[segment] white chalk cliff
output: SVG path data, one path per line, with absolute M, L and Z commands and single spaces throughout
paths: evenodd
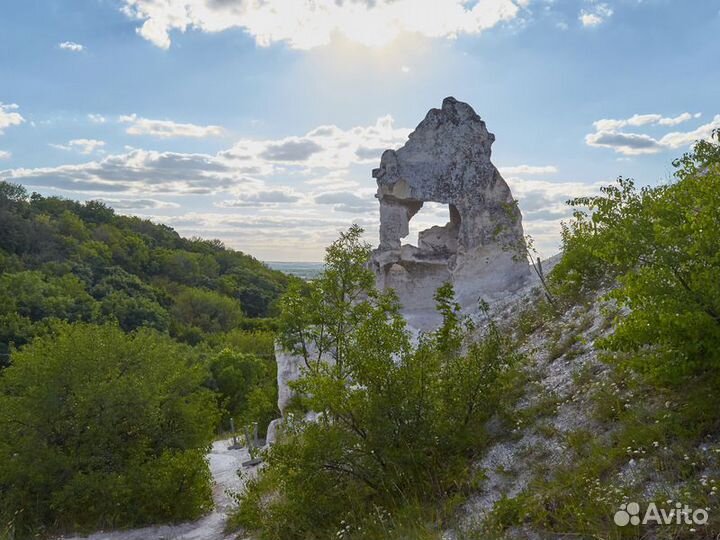
M 380 244 L 373 254 L 371 262 L 380 289 L 393 288 L 398 293 L 406 315 L 411 319 L 422 320 L 423 314 L 434 310 L 433 294 L 440 285 L 448 281 L 454 285 L 458 301 L 464 308 L 473 309 L 480 298 L 491 302 L 524 285 L 529 275 L 528 264 L 522 252 L 523 236 L 521 216 L 508 186 L 491 161 L 491 146 L 496 139 L 470 105 L 449 97 L 444 100 L 440 109 L 431 109 L 413 132 L 403 147 L 383 152 L 379 168 L 372 173 L 378 184 L 377 197 L 380 203 Z M 409 234 L 409 222 L 426 201 L 448 204 L 449 220 L 445 226 L 436 226 L 420 232 L 418 246 L 402 245 L 402 239 Z
M 493 304 L 529 284 L 529 271 L 523 248 L 524 238 L 520 213 L 507 184 L 491 162 L 491 146 L 495 139 L 471 106 L 448 96 L 440 109 L 431 109 L 401 149 L 384 151 L 379 167 L 371 173 L 377 181 L 380 207 L 380 245 L 373 253 L 369 264 L 376 274 L 378 289 L 396 289 L 411 331 L 430 330 L 439 322 L 433 297 L 438 287 L 449 280 L 454 286 L 457 300 L 467 312 L 475 311 L 479 298 Z M 420 233 L 418 246 L 402 245 L 402 239 L 409 234 L 409 222 L 426 201 L 448 204 L 449 222 L 444 226 L 431 228 Z M 283 416 L 292 397 L 289 383 L 301 375 L 302 359 L 276 346 L 278 406 Z M 279 418 L 269 425 L 267 443 L 275 442 L 281 422 Z

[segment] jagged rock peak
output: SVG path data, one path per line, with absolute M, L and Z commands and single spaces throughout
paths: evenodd
M 467 305 L 476 302 L 479 295 L 492 298 L 519 285 L 529 272 L 527 265 L 509 246 L 521 246 L 523 241 L 521 218 L 508 185 L 491 162 L 491 147 L 496 137 L 488 131 L 485 123 L 469 104 L 448 97 L 444 99 L 440 109 L 432 108 L 400 149 L 388 149 L 382 154 L 380 167 L 371 172 L 378 185 L 377 197 L 380 202 L 380 244 L 371 261 L 381 288 L 394 287 L 408 309 L 431 309 L 434 290 L 445 281 L 454 282 L 461 303 Z M 417 245 L 402 245 L 402 239 L 409 234 L 409 222 L 427 201 L 448 204 L 449 221 L 444 227 L 437 226 L 420 233 Z

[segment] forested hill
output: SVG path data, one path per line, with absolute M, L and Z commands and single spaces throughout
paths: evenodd
M 0 355 L 6 360 L 9 347 L 26 344 L 55 320 L 94 322 L 117 321 L 125 332 L 146 326 L 169 333 L 178 340 L 196 344 L 212 335 L 239 327 L 251 329 L 264 327 L 268 322 L 257 319 L 273 316 L 276 301 L 292 278 L 265 265 L 251 256 L 224 247 L 220 240 L 184 239 L 170 227 L 139 218 L 118 215 L 102 202 L 90 201 L 86 203 L 29 193 L 21 186 L 0 181 Z

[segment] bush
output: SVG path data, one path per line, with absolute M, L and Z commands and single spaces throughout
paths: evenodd
M 231 416 L 238 422 L 237 426 L 241 428 L 257 421 L 262 435 L 269 422 L 278 416 L 276 405 L 277 400 L 276 371 L 271 359 L 258 357 L 254 355 L 238 352 L 229 348 L 225 348 L 210 358 L 209 365 L 212 380 L 210 386 L 220 394 L 223 411 L 223 424 L 228 427 Z
M 300 395 L 297 414 L 286 422 L 282 439 L 266 454 L 267 466 L 242 497 L 236 524 L 259 530 L 266 539 L 324 538 L 353 529 L 352 537 L 362 537 L 370 528 L 367 521 L 379 507 L 394 512 L 413 506 L 451 500 L 471 487 L 470 461 L 484 441 L 484 425 L 498 402 L 502 379 L 514 359 L 507 342 L 491 322 L 483 339 L 463 351 L 463 339 L 470 325 L 461 318 L 449 284 L 438 290 L 436 300 L 445 322 L 437 332 L 423 336 L 417 346 L 413 345 L 393 291 L 379 293 L 366 263 L 370 248 L 358 241 L 362 230 L 355 226 L 328 249 L 325 272 L 307 287 L 307 294 L 295 287 L 281 300 L 281 339 L 285 347 L 301 357 L 304 365 L 301 378 L 294 385 Z M 303 410 L 322 411 L 315 422 L 301 420 Z M 394 528 L 407 527 L 407 523 L 395 523 Z
M 601 196 L 580 198 L 570 202 L 577 208 L 574 220 L 566 226 L 563 238 L 563 259 L 553 273 L 556 283 L 578 290 L 609 277 L 619 286 L 609 295 L 628 311 L 618 322 L 615 334 L 604 344 L 612 350 L 631 354 L 634 368 L 664 383 L 677 383 L 689 376 L 705 373 L 717 376 L 720 371 L 720 187 L 720 144 L 710 141 L 698 141 L 692 152 L 675 161 L 675 180 L 668 184 L 637 189 L 631 180 L 620 179 L 618 185 L 604 188 Z M 720 132 L 716 131 L 713 137 L 720 142 Z
M 194 328 L 203 333 L 226 332 L 237 326 L 244 316 L 239 303 L 232 299 L 210 290 L 188 288 L 181 291 L 177 296 L 171 312 L 173 317 L 173 321 L 182 327 Z
M 204 454 L 213 436 L 218 416 L 212 393 L 200 388 L 206 377 L 205 370 L 191 361 L 188 348 L 146 329 L 128 335 L 116 326 L 58 325 L 55 337 L 41 337 L 13 355 L 13 364 L 0 373 L 0 524 L 13 521 L 19 539 L 41 531 L 88 530 L 192 519 L 206 512 L 212 504 L 210 477 Z

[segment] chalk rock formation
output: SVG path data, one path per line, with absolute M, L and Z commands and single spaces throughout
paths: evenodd
M 278 400 L 278 408 L 283 416 L 293 396 L 289 383 L 296 380 L 300 377 L 300 370 L 302 363 L 302 358 L 284 350 L 277 342 L 275 348 L 275 356 L 277 368 Z
M 521 286 L 529 276 L 529 268 L 522 254 L 523 238 L 521 216 L 508 186 L 491 161 L 491 145 L 496 139 L 470 105 L 448 96 L 440 109 L 431 109 L 401 149 L 384 151 L 379 168 L 371 172 L 378 185 L 377 197 L 380 203 L 380 244 L 370 260 L 380 288 L 395 288 L 407 316 L 434 310 L 433 293 L 443 282 L 453 282 L 459 303 L 466 308 L 474 307 L 480 298 L 491 301 Z M 409 234 L 409 222 L 426 201 L 448 204 L 449 220 L 445 226 L 436 226 L 419 233 L 418 246 L 402 245 L 402 239 Z
M 379 169 L 372 170 L 378 186 L 377 197 L 380 203 L 380 245 L 373 253 L 370 264 L 376 275 L 379 288 L 395 288 L 412 331 L 431 330 L 438 322 L 433 297 L 438 287 L 449 280 L 454 285 L 458 302 L 465 308 L 473 309 L 480 298 L 490 302 L 500 299 L 525 285 L 529 277 L 529 268 L 524 256 L 521 217 L 508 186 L 490 160 L 494 135 L 488 132 L 485 124 L 469 105 L 448 97 L 443 102 L 441 109 L 431 109 L 401 149 L 384 151 Z M 402 239 L 409 234 L 409 222 L 427 201 L 448 204 L 449 220 L 446 225 L 432 227 L 419 233 L 418 246 L 402 245 Z M 278 394 L 278 406 L 284 418 L 293 393 L 289 383 L 298 378 L 303 360 L 277 346 L 276 351 Z M 282 426 L 282 419 L 273 420 L 268 429 L 267 442 L 274 443 Z M 308 413 L 307 419 L 314 419 L 314 413 Z

